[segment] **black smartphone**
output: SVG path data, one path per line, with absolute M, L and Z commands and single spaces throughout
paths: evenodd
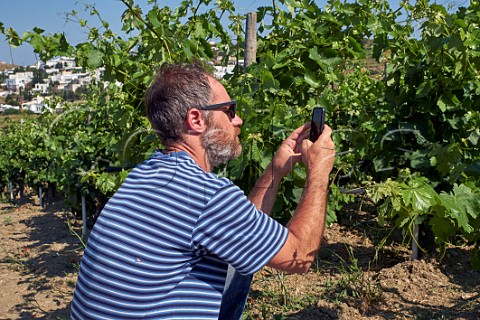
M 321 134 L 323 132 L 324 126 L 325 113 L 325 109 L 320 107 L 315 107 L 312 112 L 312 117 L 310 133 L 310 141 L 315 142 Z

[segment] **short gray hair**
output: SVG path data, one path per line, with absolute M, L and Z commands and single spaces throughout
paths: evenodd
M 208 104 L 211 98 L 212 92 L 208 79 L 209 72 L 198 63 L 193 63 L 189 64 L 181 63 L 172 64 L 168 63 L 161 66 L 154 81 L 148 89 L 145 98 L 146 113 L 149 120 L 156 133 L 164 145 L 170 145 L 182 141 L 183 125 L 188 111 L 192 108 L 199 108 Z

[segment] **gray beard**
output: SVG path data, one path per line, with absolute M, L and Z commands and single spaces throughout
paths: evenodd
M 242 150 L 242 146 L 239 141 L 237 137 L 232 138 L 229 134 L 222 129 L 214 128 L 208 128 L 206 132 L 202 135 L 201 142 L 203 147 L 206 151 L 207 162 L 209 163 L 212 168 L 216 167 L 229 161 L 239 156 Z

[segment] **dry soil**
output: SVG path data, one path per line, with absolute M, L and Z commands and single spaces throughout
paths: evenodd
M 322 248 L 316 265 L 306 275 L 288 275 L 265 268 L 255 276 L 248 305 L 248 314 L 256 319 L 480 319 L 480 272 L 471 270 L 469 247 L 456 245 L 449 248 L 441 261 L 436 253 L 427 254 L 420 260 L 411 261 L 409 248 L 391 240 L 402 240 L 401 234 L 393 235 L 378 249 L 388 231 L 379 229 L 375 219 L 375 208 L 362 202 L 362 206 L 356 205 L 340 215 L 339 221 L 326 230 Z M 61 204 L 40 207 L 35 197 L 23 199 L 18 206 L 0 203 L 0 319 L 68 319 L 69 307 L 83 248 L 80 240 L 72 231 L 80 233 L 80 223 L 63 211 Z

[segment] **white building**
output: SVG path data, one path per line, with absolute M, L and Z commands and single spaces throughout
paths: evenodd
M 233 72 L 235 65 L 229 65 L 227 66 L 217 66 L 213 67 L 215 68 L 214 76 L 218 79 L 222 79 L 226 74 L 233 74 Z
M 29 66 L 32 67 L 38 70 L 39 69 L 43 68 L 45 65 L 45 63 L 41 61 L 37 60 L 39 61 L 36 61 L 33 65 Z
M 62 90 L 67 89 L 68 85 L 73 83 L 74 84 L 84 84 L 84 83 L 83 79 L 87 77 L 85 73 L 73 73 L 70 71 L 65 71 L 65 70 L 58 73 L 60 74 L 50 75 L 49 78 L 52 83 L 58 82 L 57 89 L 58 90 Z M 74 86 L 72 86 L 76 88 L 78 87 Z
M 21 89 L 24 89 L 26 84 L 25 81 L 25 79 L 9 78 L 7 79 L 6 79 L 4 83 L 7 89 L 7 90 L 16 92 Z
M 60 70 L 55 68 L 47 68 L 49 69 L 45 69 L 45 72 L 50 75 L 51 74 L 55 74 L 59 73 Z
M 22 108 L 24 111 L 29 110 L 35 113 L 35 114 L 39 114 L 43 112 L 45 110 L 47 110 L 51 112 L 51 109 L 46 102 L 45 98 L 41 96 L 38 96 L 34 98 L 33 97 L 32 101 L 28 102 L 22 104 Z
M 8 79 L 5 80 L 5 85 L 7 89 L 8 90 L 17 92 L 21 89 L 25 89 L 25 87 L 28 83 L 32 81 L 33 76 L 33 72 L 19 72 L 14 74 L 10 74 Z
M 65 68 L 74 68 L 75 66 L 75 60 L 72 58 L 61 56 L 59 57 L 55 57 L 47 61 L 45 64 L 50 67 L 54 67 L 58 64 L 61 63 L 64 69 Z
M 32 91 L 35 92 L 43 94 L 47 94 L 48 93 L 49 85 L 48 83 L 36 83 L 34 88 L 32 88 Z

